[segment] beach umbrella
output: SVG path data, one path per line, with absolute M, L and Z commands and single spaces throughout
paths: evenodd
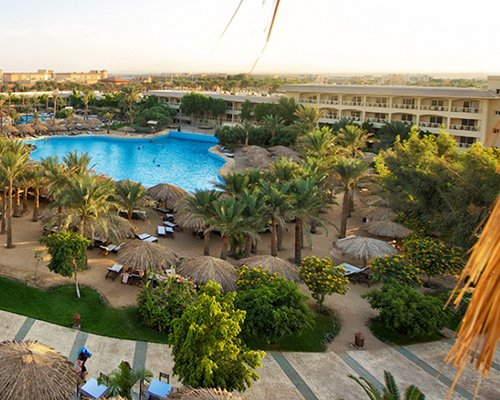
M 26 124 L 24 125 L 20 125 L 18 129 L 20 133 L 30 135 L 34 134 L 35 132 L 34 128 L 30 125 Z
M 363 198 L 359 200 L 367 206 L 386 206 L 388 202 L 381 197 L 376 195 L 370 195 Z
M 8 133 L 16 135 L 19 131 L 18 128 L 14 125 L 8 125 L 4 127 L 4 128 Z
M 34 124 L 33 125 L 33 129 L 34 129 L 36 133 L 46 133 L 48 129 L 46 125 L 42 122 L 40 120 L 36 120 Z
M 396 217 L 396 213 L 387 207 L 370 206 L 361 210 L 361 215 L 366 218 L 370 221 L 393 221 Z
M 67 128 L 58 124 L 53 124 L 55 125 L 50 125 L 48 126 L 48 130 L 52 132 L 59 132 L 67 130 L 65 129 Z
M 385 241 L 371 238 L 358 236 L 350 236 L 336 241 L 335 245 L 345 256 L 363 261 L 365 266 L 372 258 L 385 256 L 386 255 L 397 254 L 398 250 Z M 330 254 L 334 255 L 334 251 Z
M 184 388 L 172 393 L 169 397 L 169 399 L 176 400 L 243 400 L 243 398 L 239 396 L 234 395 L 230 392 L 223 389 L 209 388 L 199 388 L 195 389 L 191 388 Z
M 363 230 L 373 235 L 391 238 L 398 239 L 407 237 L 411 232 L 411 230 L 402 225 L 392 221 L 381 221 L 367 222 L 363 227 Z
M 175 267 L 178 262 L 178 258 L 175 253 L 158 244 L 146 242 L 138 240 L 133 240 L 128 242 L 120 252 L 117 258 L 117 261 L 125 266 L 137 271 L 142 271 L 163 272 L 166 268 Z
M 183 189 L 177 186 L 169 184 L 162 183 L 151 187 L 147 189 L 146 194 L 155 200 L 163 203 L 169 205 L 173 205 L 175 202 L 184 197 L 187 196 L 187 192 Z
M 35 341 L 5 341 L 0 344 L 0 399 L 5 400 L 24 400 L 41 399 L 64 400 L 76 398 L 77 375 L 71 362 L 65 357 L 51 348 Z
M 298 282 L 300 281 L 300 278 L 297 269 L 289 262 L 280 258 L 268 255 L 260 255 L 239 260 L 239 265 L 241 266 L 245 265 L 251 268 L 259 266 L 264 270 L 270 273 L 277 273 L 279 276 L 291 281 Z
M 176 272 L 180 275 L 191 278 L 199 285 L 205 284 L 210 280 L 220 284 L 224 292 L 232 291 L 236 290 L 236 285 L 237 273 L 235 268 L 228 262 L 221 259 L 208 256 L 194 256 L 181 259 L 177 267 Z
M 187 199 L 192 196 L 189 192 L 187 195 L 178 199 L 171 204 L 171 208 L 173 208 L 176 212 L 175 217 L 175 221 L 178 226 L 184 229 L 188 229 L 196 232 L 205 230 L 205 224 L 204 219 L 200 217 L 195 215 L 191 212 L 189 210 Z

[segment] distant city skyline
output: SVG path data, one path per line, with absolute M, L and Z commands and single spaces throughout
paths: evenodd
M 245 0 L 223 39 L 217 40 L 240 0 L 186 0 L 179 2 L 168 0 L 145 0 L 138 2 L 131 0 L 89 0 L 85 2 L 70 3 L 57 0 L 8 2 L 0 0 L 2 14 L 7 15 L 0 26 L 0 68 L 6 71 L 33 71 L 44 68 L 64 72 L 106 69 L 112 74 L 183 73 L 248 73 L 265 43 L 265 28 L 269 23 L 273 1 Z M 493 18 L 500 13 L 500 2 L 452 0 L 422 0 L 412 6 L 393 0 L 377 2 L 366 0 L 282 0 L 271 40 L 254 71 L 255 74 L 324 74 L 351 75 L 395 73 L 463 77 L 484 77 L 489 74 L 500 74 L 500 54 L 493 45 L 500 42 L 500 32 Z

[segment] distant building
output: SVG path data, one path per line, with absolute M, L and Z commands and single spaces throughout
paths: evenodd
M 3 72 L 0 76 L 4 84 L 14 83 L 27 84 L 33 84 L 40 81 L 60 81 L 80 83 L 91 84 L 97 83 L 101 79 L 107 78 L 108 74 L 106 70 L 92 70 L 88 72 L 69 72 L 57 73 L 52 70 L 41 69 L 36 72 Z
M 114 85 L 119 86 L 123 85 L 127 85 L 131 83 L 131 80 L 126 78 L 121 78 L 113 76 L 111 77 L 107 77 L 99 80 L 99 83 Z
M 487 90 L 464 88 L 397 86 L 338 85 L 285 85 L 279 89 L 287 95 L 294 98 L 300 105 L 316 107 L 325 112 L 319 122 L 326 124 L 332 124 L 342 118 L 350 118 L 360 123 L 370 122 L 377 128 L 388 122 L 399 121 L 416 125 L 422 130 L 438 133 L 442 126 L 456 139 L 460 147 L 468 147 L 477 141 L 490 146 L 500 146 L 500 76 L 489 76 Z

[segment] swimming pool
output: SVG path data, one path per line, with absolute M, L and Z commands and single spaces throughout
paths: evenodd
M 185 133 L 181 132 L 171 132 L 170 134 L 151 138 L 118 138 L 103 136 L 82 136 L 68 137 L 60 136 L 26 141 L 38 147 L 30 153 L 32 158 L 38 161 L 49 156 L 56 156 L 61 160 L 64 155 L 71 151 L 88 152 L 91 157 L 96 172 L 105 174 L 116 180 L 127 179 L 141 183 L 147 187 L 160 183 L 171 183 L 189 191 L 197 189 L 208 189 L 213 187 L 213 182 L 219 180 L 218 171 L 224 163 L 223 159 L 207 151 L 219 141 L 211 136 Z
M 30 114 L 26 115 L 27 114 L 22 114 L 24 115 L 21 115 L 18 121 L 18 124 L 22 124 L 24 125 L 32 122 L 34 117 Z M 39 120 L 43 122 L 47 122 L 46 118 L 50 118 L 54 115 L 52 114 L 41 113 L 38 118 Z

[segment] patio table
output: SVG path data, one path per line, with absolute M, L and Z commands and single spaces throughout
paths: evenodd
M 85 397 L 93 399 L 97 399 L 105 395 L 108 389 L 108 387 L 104 385 L 98 383 L 98 381 L 94 378 L 90 378 L 80 389 L 80 398 Z
M 152 380 L 148 388 L 147 393 L 147 398 L 150 399 L 165 399 L 169 395 L 172 390 L 173 386 L 169 384 L 156 379 Z

